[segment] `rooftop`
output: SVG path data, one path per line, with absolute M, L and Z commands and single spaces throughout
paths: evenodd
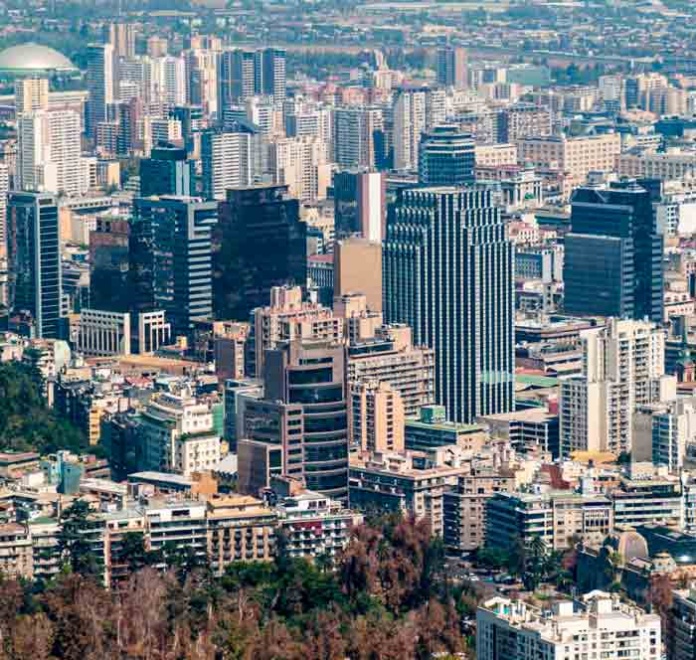
M 48 72 L 53 71 L 75 71 L 76 67 L 67 57 L 52 48 L 34 43 L 30 42 L 10 47 L 0 52 L 0 71 L 7 73 L 27 74 L 40 71 Z

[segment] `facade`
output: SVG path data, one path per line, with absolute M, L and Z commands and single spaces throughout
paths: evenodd
M 17 193 L 10 193 L 8 198 L 7 249 L 9 280 L 9 305 L 12 312 L 29 314 L 32 320 L 34 334 L 38 338 L 62 338 L 64 334 L 61 306 L 62 284 L 60 250 L 60 238 L 57 203 L 53 195 L 42 193 Z
M 251 141 L 252 137 L 249 133 L 207 131 L 202 134 L 201 145 L 201 155 L 203 186 L 203 194 L 206 199 L 225 200 L 226 190 L 245 188 L 252 184 L 252 153 Z
M 49 108 L 49 82 L 47 78 L 32 77 L 17 79 L 14 84 L 15 96 L 15 111 L 16 117 L 39 110 L 45 110 Z
M 408 418 L 405 422 L 405 444 L 407 449 L 415 451 L 428 451 L 449 445 L 456 445 L 470 451 L 476 451 L 483 447 L 488 438 L 483 425 L 475 424 L 464 424 L 448 421 L 445 408 L 437 405 L 428 405 L 420 408 L 417 418 Z
M 666 657 L 670 660 L 692 660 L 694 653 L 694 647 L 696 643 L 696 593 L 692 590 L 674 590 L 672 594 L 673 602 L 669 617 L 670 634 L 665 636 L 667 651 Z
M 638 607 L 624 604 L 609 593 L 594 591 L 583 596 L 581 609 L 576 611 L 573 601 L 562 601 L 555 604 L 551 610 L 539 610 L 523 602 L 497 597 L 482 603 L 477 612 L 477 640 L 476 657 L 480 660 L 496 660 L 500 658 L 514 658 L 518 660 L 532 660 L 538 658 L 560 659 L 572 657 L 603 658 L 614 660 L 622 658 L 639 658 L 643 660 L 658 660 L 661 656 L 661 622 L 658 614 L 647 614 Z
M 194 191 L 194 183 L 195 173 L 193 161 L 188 161 L 186 149 L 167 145 L 159 145 L 151 150 L 149 158 L 141 160 L 139 168 L 140 182 L 140 195 L 144 197 L 169 195 L 182 196 L 191 196 Z
M 471 135 L 463 132 L 456 126 L 450 125 L 435 126 L 430 132 L 421 134 L 418 150 L 418 167 L 419 183 L 430 186 L 459 186 L 473 183 L 475 176 L 476 157 L 475 152 L 475 143 Z
M 364 451 L 381 452 L 401 452 L 405 449 L 404 436 L 404 420 L 403 403 L 399 394 L 386 383 L 372 382 L 358 382 L 349 384 L 350 406 L 350 440 L 352 446 L 358 446 Z
M 0 573 L 9 578 L 25 578 L 31 580 L 34 576 L 33 552 L 31 535 L 27 527 L 14 523 L 0 524 Z
M 600 315 L 640 319 L 647 318 L 659 324 L 663 318 L 663 238 L 656 230 L 650 191 L 636 184 L 621 182 L 604 189 L 584 188 L 575 191 L 572 200 L 571 233 L 566 236 L 564 270 L 565 296 L 564 309 L 571 314 Z
M 382 172 L 360 171 L 342 171 L 335 174 L 333 180 L 334 213 L 335 233 L 337 239 L 359 235 L 368 240 L 378 242 L 383 240 L 385 228 L 386 192 L 386 177 Z
M 325 199 L 331 182 L 332 165 L 329 161 L 329 145 L 324 141 L 315 137 L 298 137 L 294 138 L 284 138 L 273 141 L 270 145 L 269 167 L 275 183 L 281 185 L 287 185 L 291 195 L 303 201 L 313 201 Z
M 170 196 L 137 199 L 134 204 L 134 215 L 130 236 L 130 266 L 135 310 L 139 312 L 165 311 L 175 333 L 186 334 L 190 331 L 194 317 L 212 317 L 211 252 L 211 230 L 217 219 L 217 204 L 195 198 Z
M 334 160 L 341 169 L 373 169 L 379 163 L 379 136 L 384 132 L 384 121 L 381 109 L 368 107 L 337 107 L 334 112 L 333 126 L 334 130 Z
M 670 400 L 676 397 L 676 382 L 674 377 L 664 376 L 664 363 L 665 337 L 662 329 L 649 322 L 611 319 L 607 327 L 586 330 L 581 333 L 583 344 L 583 375 L 562 381 L 559 411 L 560 437 L 560 449 L 563 456 L 569 456 L 575 451 L 610 451 L 616 454 L 632 451 L 634 443 L 634 413 L 638 406 Z
M 266 306 L 268 302 L 268 293 L 271 288 L 288 284 L 305 285 L 307 273 L 306 223 L 300 221 L 298 200 L 291 197 L 286 186 L 260 186 L 228 191 L 226 201 L 220 205 L 219 219 L 213 233 L 213 261 L 214 311 L 217 318 L 247 319 L 254 308 Z
M 89 45 L 87 55 L 87 74 L 86 79 L 89 96 L 87 108 L 86 134 L 96 139 L 98 124 L 107 120 L 107 106 L 115 101 L 114 58 L 114 50 L 111 44 L 103 45 Z
M 333 263 L 334 285 L 333 289 L 335 298 L 357 293 L 363 294 L 366 299 L 368 309 L 375 312 L 381 312 L 383 304 L 382 275 L 382 247 L 379 242 L 373 242 L 358 236 L 337 241 L 334 245 L 334 259 Z
M 613 490 L 609 495 L 613 503 L 615 527 L 635 527 L 656 523 L 681 527 L 683 521 L 685 517 L 684 495 L 682 485 L 678 479 L 653 479 L 649 480 L 629 479 L 623 479 L 619 488 Z
M 414 171 L 418 170 L 419 158 L 418 150 L 421 134 L 426 129 L 426 102 L 427 92 L 423 90 L 416 90 L 402 89 L 397 93 L 393 109 L 393 135 L 392 140 L 394 153 L 393 160 L 394 169 L 400 171 Z
M 87 309 L 81 309 L 80 318 L 75 346 L 76 351 L 87 357 L 91 357 L 115 355 L 129 355 L 131 351 L 131 321 L 129 313 L 124 313 Z
M 458 90 L 467 89 L 469 85 L 468 58 L 466 49 L 461 47 L 447 47 L 438 49 L 436 56 L 436 75 L 438 84 L 448 87 L 453 87 Z
M 513 405 L 513 246 L 506 236 L 505 228 L 494 191 L 490 187 L 450 188 L 429 187 L 402 191 L 389 217 L 383 255 L 386 321 L 410 324 L 416 344 L 425 344 L 434 349 L 436 358 L 436 402 L 446 406 L 449 418 L 459 422 L 472 422 L 476 416 L 510 411 Z

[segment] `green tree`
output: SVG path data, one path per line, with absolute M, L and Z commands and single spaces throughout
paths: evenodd
M 62 556 L 72 572 L 85 576 L 97 576 L 100 572 L 99 561 L 93 552 L 86 533 L 89 525 L 89 504 L 83 500 L 76 500 L 71 506 L 64 510 L 61 516 L 61 529 L 58 536 L 58 546 Z

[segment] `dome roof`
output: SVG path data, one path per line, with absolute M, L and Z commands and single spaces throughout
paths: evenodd
M 33 43 L 26 43 L 10 47 L 0 52 L 0 71 L 16 73 L 30 73 L 40 71 L 68 71 L 77 69 L 72 62 L 62 54 L 51 48 Z

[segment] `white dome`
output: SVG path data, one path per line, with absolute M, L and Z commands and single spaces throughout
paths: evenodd
M 58 51 L 45 46 L 33 43 L 26 43 L 10 47 L 0 52 L 0 71 L 18 73 L 27 73 L 45 71 L 69 71 L 77 69 L 70 60 Z

